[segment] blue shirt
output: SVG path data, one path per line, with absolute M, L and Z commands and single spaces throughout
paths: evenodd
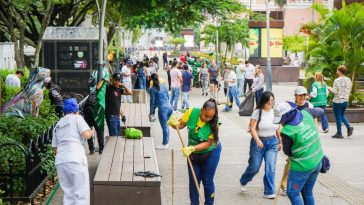
M 182 74 L 183 83 L 182 88 L 182 92 L 189 92 L 191 87 L 192 73 L 188 71 L 183 71 Z
M 160 84 L 160 90 L 158 91 L 154 86 L 150 88 L 150 114 L 155 114 L 155 110 L 158 106 L 159 111 L 161 108 L 163 106 L 171 106 L 169 102 L 169 97 L 167 88 L 162 84 Z

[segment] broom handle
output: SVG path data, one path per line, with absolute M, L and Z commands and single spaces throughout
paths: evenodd
M 275 197 L 273 205 L 277 205 L 279 194 L 280 196 L 280 193 L 283 181 L 284 178 L 288 172 L 289 166 L 288 166 L 290 158 L 288 158 L 284 168 L 283 173 L 280 184 L 279 186 L 281 186 L 278 189 L 276 197 Z M 287 187 L 286 188 L 287 190 Z
M 199 195 L 201 205 L 202 204 L 204 203 L 202 203 L 203 201 L 200 190 L 196 175 L 190 159 L 188 155 L 187 158 L 188 164 L 189 166 L 195 183 L 195 185 Z M 177 124 L 176 128 L 179 138 L 183 148 L 185 147 L 185 145 L 183 141 L 182 136 L 179 129 L 178 125 Z

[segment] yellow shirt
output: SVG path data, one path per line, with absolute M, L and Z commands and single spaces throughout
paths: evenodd
M 181 119 L 184 123 L 188 123 L 187 122 L 189 119 L 192 112 L 192 108 L 189 108 L 183 115 Z M 199 117 L 196 127 L 196 131 L 198 127 L 199 128 L 202 128 L 206 123 L 207 122 L 203 122 L 200 117 Z M 214 137 L 212 133 L 209 135 L 209 139 L 214 139 Z
M 159 80 L 160 84 L 164 84 L 165 82 L 166 81 L 162 78 L 159 78 Z M 153 85 L 153 81 L 150 81 L 150 87 L 154 86 Z

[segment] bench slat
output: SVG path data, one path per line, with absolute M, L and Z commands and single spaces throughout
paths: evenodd
M 149 137 L 145 137 L 143 138 L 144 148 L 144 157 L 145 171 L 149 171 L 159 174 L 159 171 L 156 159 L 156 154 L 155 154 L 153 138 Z M 146 181 L 159 181 L 161 180 L 160 177 L 156 177 L 152 178 L 146 178 Z
M 144 168 L 144 157 L 143 153 L 144 153 L 143 143 L 142 139 L 138 139 L 134 141 L 134 172 L 138 172 L 146 170 Z M 133 180 L 134 182 L 139 181 L 145 181 L 145 179 L 146 178 L 133 175 Z
M 134 140 L 128 140 L 128 138 L 125 142 L 125 147 L 124 156 L 123 167 L 122 171 L 121 178 L 120 180 L 124 182 L 132 182 L 133 180 L 134 165 L 133 161 L 134 147 Z
M 115 149 L 114 156 L 111 168 L 109 179 L 109 181 L 119 181 L 121 177 L 123 166 L 124 155 L 125 145 L 125 138 L 119 137 L 117 137 L 117 139 Z
M 114 154 L 116 143 L 117 138 L 115 137 L 109 137 L 109 139 L 108 139 L 104 150 L 99 163 L 97 171 L 95 176 L 94 181 L 108 181 L 110 174 L 111 167 L 114 155 Z

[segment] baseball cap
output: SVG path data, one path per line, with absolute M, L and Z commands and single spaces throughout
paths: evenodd
M 280 123 L 283 115 L 284 115 L 297 108 L 297 105 L 295 103 L 288 101 L 284 102 L 282 102 L 275 105 L 274 106 L 273 108 L 274 112 L 274 116 L 273 123 L 276 124 Z
M 297 95 L 299 95 L 308 94 L 307 89 L 303 86 L 299 86 L 294 90 L 294 94 Z
M 227 62 L 226 64 L 225 62 L 225 66 L 231 67 L 231 64 Z
M 74 98 L 69 98 L 64 100 L 63 111 L 65 114 L 77 112 L 79 111 L 79 106 L 77 100 Z
M 114 73 L 112 76 L 113 79 L 118 81 L 122 81 L 122 75 L 119 73 Z

